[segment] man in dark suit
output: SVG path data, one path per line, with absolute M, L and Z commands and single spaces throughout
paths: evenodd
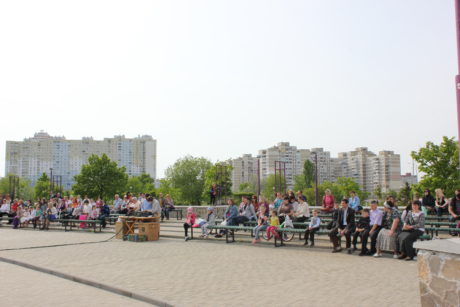
M 348 253 L 351 254 L 351 236 L 355 230 L 355 213 L 353 209 L 348 206 L 349 200 L 344 198 L 341 202 L 342 207 L 338 214 L 336 223 L 336 227 L 332 229 L 329 233 L 330 240 L 333 244 L 333 253 L 340 252 L 342 249 L 340 245 L 340 238 L 337 236 L 345 236 L 346 240 L 346 248 L 348 249 Z

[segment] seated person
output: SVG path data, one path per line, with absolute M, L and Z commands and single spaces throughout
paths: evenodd
M 305 222 L 310 216 L 310 212 L 308 203 L 306 202 L 304 197 L 299 197 L 298 204 L 299 202 L 299 204 L 293 215 L 295 223 L 296 222 Z
M 346 248 L 348 249 L 348 253 L 351 254 L 351 236 L 355 229 L 355 215 L 354 210 L 348 207 L 348 199 L 344 198 L 341 203 L 342 207 L 339 212 L 336 222 L 336 227 L 332 229 L 329 233 L 330 240 L 333 244 L 333 253 L 340 252 L 342 249 L 340 245 L 340 240 L 339 236 L 345 236 L 346 240 Z
M 318 210 L 314 209 L 316 210 L 313 210 L 313 216 L 310 222 L 308 227 L 305 232 L 305 241 L 304 245 L 308 245 L 308 239 L 310 239 L 311 245 L 310 243 L 310 247 L 314 247 L 314 236 L 316 232 L 320 229 L 321 220 L 318 216 Z
M 366 233 L 366 232 L 370 231 L 370 224 L 369 209 L 366 208 L 362 210 L 362 214 L 358 221 L 356 229 L 353 235 L 353 251 L 357 251 L 357 242 L 358 236 L 361 240 L 361 251 L 359 255 L 362 256 L 366 255 L 368 251 L 366 245 L 364 244 L 368 242 L 362 239 Z

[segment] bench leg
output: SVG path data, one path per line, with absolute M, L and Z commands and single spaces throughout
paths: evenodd
M 194 237 L 193 232 L 193 224 L 191 228 L 190 226 L 191 234 L 191 239 L 195 238 Z

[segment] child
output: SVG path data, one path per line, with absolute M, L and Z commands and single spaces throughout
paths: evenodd
M 308 227 L 305 232 L 305 241 L 304 245 L 308 245 L 308 238 L 310 238 L 310 242 L 311 242 L 309 246 L 312 247 L 314 246 L 314 236 L 316 232 L 320 229 L 321 220 L 318 216 L 318 210 L 314 209 L 316 210 L 313 210 L 313 217 L 312 217 Z
M 188 237 L 188 229 L 194 225 L 195 223 L 196 215 L 193 211 L 193 209 L 192 207 L 188 207 L 187 212 L 186 221 L 184 224 L 185 237 L 185 241 L 187 241 L 191 238 Z
M 276 231 L 276 230 L 280 224 L 278 216 L 276 210 L 272 210 L 270 220 L 270 225 L 267 229 L 267 233 L 266 231 L 267 236 L 267 240 L 270 240 L 272 233 L 278 240 L 279 236 L 277 232 Z
M 266 206 L 260 206 L 257 215 L 258 216 L 257 225 L 254 229 L 254 233 L 255 237 L 252 243 L 255 244 L 258 242 L 260 242 L 260 232 L 266 230 L 268 226 L 267 223 L 268 217 L 266 214 Z
M 363 208 L 362 214 L 357 224 L 357 227 L 354 234 L 353 235 L 353 242 L 352 240 L 353 247 L 353 251 L 357 251 L 357 241 L 358 237 L 360 237 L 362 243 L 364 233 L 370 231 L 370 224 L 369 209 L 365 208 L 364 210 Z M 362 246 L 361 251 L 359 255 L 362 256 L 366 254 L 367 254 L 367 248 L 366 246 L 362 244 Z
M 202 233 L 201 237 L 206 238 L 208 237 L 209 233 L 208 229 L 206 228 L 209 226 L 214 226 L 215 224 L 215 219 L 214 208 L 212 207 L 208 207 L 207 212 L 208 213 L 206 222 L 202 225 L 201 226 Z

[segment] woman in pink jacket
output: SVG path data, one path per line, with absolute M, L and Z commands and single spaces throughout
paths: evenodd
M 185 241 L 187 241 L 191 238 L 188 237 L 188 229 L 194 225 L 195 223 L 196 218 L 196 214 L 193 212 L 193 208 L 192 207 L 188 207 L 187 209 L 187 213 L 186 220 L 184 224 L 185 237 Z

